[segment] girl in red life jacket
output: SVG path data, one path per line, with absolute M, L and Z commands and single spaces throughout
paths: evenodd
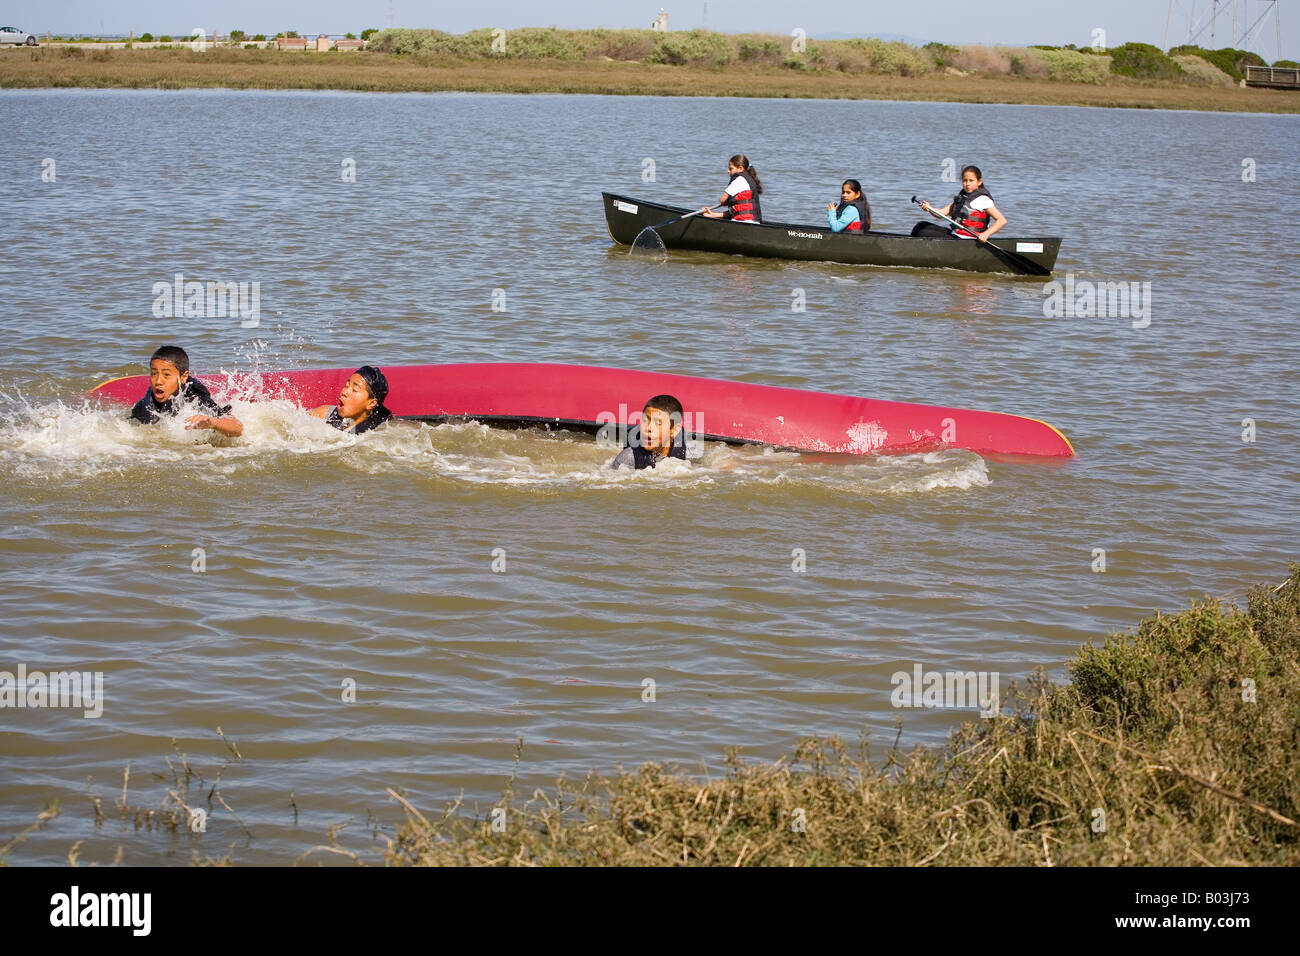
M 975 239 L 985 241 L 1005 226 L 1007 221 L 994 204 L 991 195 L 983 185 L 981 172 L 977 166 L 969 165 L 962 169 L 962 189 L 947 206 L 937 211 L 927 203 L 922 203 L 922 209 L 934 215 L 944 215 L 960 223 L 962 228 L 948 226 L 943 227 L 927 222 L 917 223 L 910 234 L 915 237 Z
M 740 222 L 761 223 L 761 215 L 759 197 L 763 189 L 755 171 L 744 154 L 736 154 L 728 162 L 728 173 L 731 178 L 728 186 L 719 201 L 719 205 L 728 207 L 724 210 L 715 210 L 707 206 L 701 210 L 704 215 L 711 218 L 727 218 Z
M 828 224 L 833 232 L 846 231 L 857 236 L 871 229 L 871 218 L 870 207 L 862 193 L 861 183 L 853 178 L 842 183 L 842 199 L 839 204 L 833 203 L 828 204 Z

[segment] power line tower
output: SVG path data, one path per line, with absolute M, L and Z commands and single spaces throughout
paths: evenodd
M 1225 40 L 1230 27 L 1232 48 L 1254 51 L 1264 57 L 1267 44 L 1267 22 L 1271 14 L 1274 34 L 1275 60 L 1282 57 L 1279 0 L 1177 0 L 1170 0 L 1165 33 L 1165 49 L 1171 47 L 1170 35 L 1177 22 L 1186 22 L 1186 38 L 1173 44 L 1201 45 L 1211 49 L 1219 48 L 1221 37 Z

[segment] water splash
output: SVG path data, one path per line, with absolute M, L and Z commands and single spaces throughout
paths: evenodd
M 0 395 L 0 467 L 20 479 L 35 481 L 74 481 L 101 475 L 144 476 L 182 464 L 199 481 L 222 481 L 241 473 L 265 473 L 319 462 L 320 481 L 328 481 L 339 466 L 363 475 L 446 481 L 461 484 L 546 489 L 616 489 L 637 486 L 692 490 L 770 486 L 860 495 L 921 493 L 944 489 L 966 490 L 990 484 L 984 459 L 956 448 L 911 455 L 864 456 L 806 455 L 760 447 L 702 443 L 696 461 L 670 459 L 647 471 L 611 470 L 608 465 L 618 449 L 573 432 L 499 429 L 475 422 L 432 425 L 400 421 L 361 437 L 339 432 L 288 401 L 247 401 L 260 388 L 254 375 L 219 397 L 245 425 L 243 437 L 231 440 L 211 431 L 185 430 L 183 415 L 165 419 L 152 427 L 132 423 L 120 407 L 103 407 L 90 402 L 31 404 L 20 396 Z

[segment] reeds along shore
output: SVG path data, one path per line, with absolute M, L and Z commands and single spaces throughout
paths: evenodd
M 1153 48 L 1128 57 L 1120 47 L 1108 54 L 1034 48 L 910 46 L 876 40 L 809 41 L 794 53 L 791 38 L 759 35 L 735 36 L 694 32 L 516 30 L 504 35 L 504 52 L 494 54 L 492 30 L 453 35 L 431 31 L 391 30 L 371 38 L 369 52 L 293 52 L 262 48 L 218 47 L 199 52 L 186 47 L 151 49 L 94 49 L 82 44 L 0 49 L 0 87 L 39 88 L 57 87 L 331 89 L 365 91 L 456 91 L 791 97 L 986 102 L 1268 112 L 1300 112 L 1300 92 L 1245 88 L 1207 59 L 1193 55 L 1166 56 Z
M 774 764 L 750 764 L 731 753 L 723 778 L 704 780 L 652 764 L 607 780 L 593 777 L 521 799 L 509 789 L 484 819 L 468 821 L 457 806 L 429 815 L 392 790 L 408 816 L 386 853 L 391 864 L 510 865 L 1159 865 L 1300 865 L 1300 648 L 1300 564 L 1282 585 L 1253 588 L 1244 611 L 1208 599 L 1180 613 L 1146 618 L 1134 632 L 1083 646 L 1069 666 L 1072 683 L 1057 687 L 1037 679 L 1013 701 L 1003 700 L 1003 716 L 963 726 L 943 749 L 851 753 L 837 740 L 811 740 Z

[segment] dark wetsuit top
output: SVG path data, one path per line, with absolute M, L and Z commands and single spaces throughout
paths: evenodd
M 683 432 L 679 432 L 675 438 L 667 456 L 657 454 L 649 449 L 642 447 L 639 442 L 639 425 L 637 429 L 629 430 L 628 440 L 630 444 L 622 450 L 611 462 L 609 468 L 614 469 L 629 467 L 639 470 L 647 467 L 654 468 L 658 462 L 668 457 L 686 460 L 686 451 Z
M 192 377 L 167 401 L 160 403 L 155 400 L 151 389 L 133 407 L 130 414 L 131 419 L 147 424 L 157 423 L 163 414 L 178 415 L 182 404 L 194 404 L 211 416 L 220 418 L 230 413 L 231 405 L 219 406 L 205 385 Z
M 392 418 L 392 412 L 380 403 L 361 424 L 357 425 L 352 424 L 352 420 L 344 418 L 339 414 L 337 407 L 331 409 L 326 419 L 326 423 L 337 429 L 355 434 L 361 434 L 379 427 L 384 424 Z

